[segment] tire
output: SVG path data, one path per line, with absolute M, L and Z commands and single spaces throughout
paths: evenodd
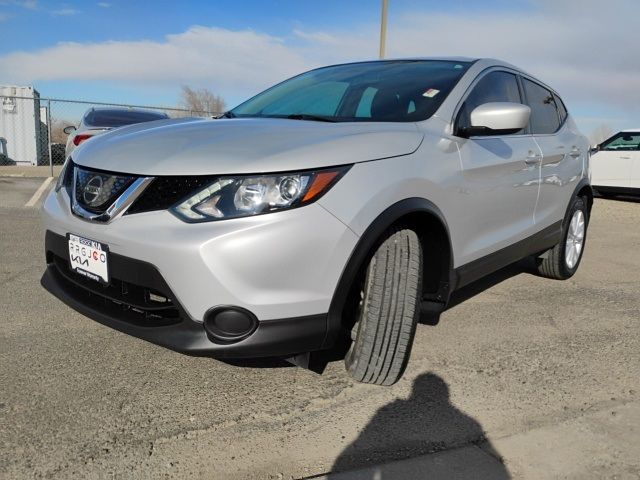
M 394 229 L 387 232 L 382 242 L 373 255 L 367 267 L 357 320 L 352 331 L 353 342 L 345 358 L 345 365 L 348 372 L 354 379 L 360 382 L 381 385 L 392 385 L 400 379 L 408 362 L 420 311 L 423 257 L 421 244 L 416 233 L 407 229 Z
M 556 245 L 545 253 L 545 256 L 537 259 L 537 268 L 540 275 L 547 278 L 562 280 L 567 279 L 574 275 L 580 264 L 586 242 L 586 236 L 589 218 L 589 213 L 586 206 L 585 200 L 581 197 L 575 197 L 572 201 L 571 205 L 563 222 L 563 229 L 562 240 Z M 576 236 L 572 234 L 573 222 L 580 218 L 580 211 L 583 224 L 582 233 L 581 245 L 578 252 L 572 256 L 571 254 L 567 255 L 567 251 L 571 252 L 571 243 L 574 242 Z

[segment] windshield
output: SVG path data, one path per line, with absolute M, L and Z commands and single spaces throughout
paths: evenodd
M 133 124 L 169 118 L 166 114 L 157 112 L 110 109 L 104 110 L 92 110 L 87 113 L 84 119 L 84 123 L 88 126 L 95 127 L 106 127 L 113 128 Z
M 434 60 L 411 60 L 355 63 L 322 68 L 305 73 L 285 81 L 261 93 L 235 108 L 226 116 L 293 118 L 307 120 L 413 122 L 423 120 L 432 116 L 470 65 L 466 62 Z

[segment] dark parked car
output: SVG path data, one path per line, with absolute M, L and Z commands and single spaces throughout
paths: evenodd
M 157 112 L 137 109 L 125 108 L 91 108 L 84 115 L 78 127 L 73 126 L 69 126 L 64 129 L 65 133 L 69 134 L 66 146 L 66 156 L 69 156 L 74 149 L 84 141 L 92 137 L 122 126 L 158 120 L 169 119 L 168 115 L 162 112 Z

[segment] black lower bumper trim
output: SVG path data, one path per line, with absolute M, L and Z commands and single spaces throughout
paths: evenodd
M 220 358 L 250 358 L 292 355 L 320 350 L 327 347 L 323 344 L 327 333 L 327 315 L 323 314 L 291 318 L 259 321 L 257 327 L 248 337 L 234 343 L 217 343 L 209 338 L 202 323 L 190 319 L 153 265 L 114 255 L 114 271 L 124 283 L 132 282 L 137 286 L 150 287 L 165 294 L 172 300 L 171 304 L 177 314 L 168 318 L 160 318 L 157 308 L 149 313 L 142 310 L 148 306 L 132 304 L 124 305 L 124 300 L 129 301 L 128 296 L 117 296 L 111 287 L 104 289 L 84 284 L 71 275 L 64 268 L 66 249 L 62 237 L 48 231 L 45 243 L 49 262 L 41 281 L 43 287 L 76 311 L 98 322 L 120 331 L 179 352 L 196 355 L 204 355 Z
M 276 356 L 287 356 L 321 349 L 326 332 L 326 315 L 315 315 L 295 318 L 261 321 L 256 330 L 250 337 L 233 344 L 218 344 L 210 341 L 202 324 L 192 320 L 183 320 L 179 323 L 165 326 L 143 326 L 120 320 L 97 309 L 83 302 L 81 296 L 64 287 L 61 276 L 53 266 L 49 266 L 42 277 L 41 283 L 44 288 L 76 311 L 98 322 L 128 334 L 171 349 L 183 353 L 195 355 L 206 355 L 218 358 L 250 358 Z

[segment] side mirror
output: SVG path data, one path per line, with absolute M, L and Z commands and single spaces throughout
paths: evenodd
M 599 151 L 600 150 L 600 146 L 601 145 L 597 144 L 590 147 L 589 152 L 591 154 L 593 154 Z
M 69 125 L 63 129 L 63 132 L 68 135 L 72 133 L 72 132 L 76 130 L 76 127 L 72 125 Z
M 526 127 L 529 121 L 531 111 L 530 107 L 519 103 L 503 102 L 491 102 L 480 105 L 471 112 L 470 117 L 471 127 L 465 128 L 463 132 L 466 136 L 489 135 L 503 135 L 516 133 Z

